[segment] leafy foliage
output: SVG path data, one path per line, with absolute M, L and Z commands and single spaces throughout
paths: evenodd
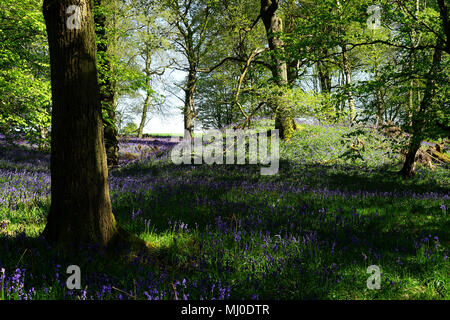
M 14 136 L 18 134 L 24 134 L 26 138 L 42 147 L 47 145 L 49 138 L 51 98 L 50 88 L 48 51 L 46 40 L 45 26 L 40 9 L 42 4 L 40 0 L 28 0 L 20 2 L 5 0 L 1 0 L 0 6 L 0 131 L 8 136 Z

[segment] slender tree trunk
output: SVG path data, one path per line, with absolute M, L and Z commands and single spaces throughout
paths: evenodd
M 318 73 L 320 82 L 321 89 L 321 93 L 325 93 L 327 94 L 331 93 L 331 89 L 332 81 L 330 71 L 327 65 L 323 61 L 319 61 L 317 64 Z M 327 48 L 322 48 L 322 54 L 327 57 L 329 53 Z
M 378 127 L 382 127 L 384 123 L 384 106 L 381 89 L 377 87 L 376 91 L 376 95 L 377 99 L 376 98 L 377 108 L 377 125 Z
M 187 136 L 183 137 L 186 139 L 193 138 L 194 128 L 194 120 L 197 115 L 195 111 L 194 96 L 196 88 L 197 82 L 197 74 L 195 68 L 191 68 L 189 72 L 185 90 L 185 94 L 184 117 L 184 122 L 185 136 L 187 131 Z
M 410 82 L 409 95 L 409 101 L 407 113 L 407 124 L 408 126 L 412 126 L 412 118 L 414 111 L 414 92 L 413 88 L 414 84 L 414 82 L 411 78 Z
M 44 0 L 43 10 L 48 34 L 51 68 L 52 100 L 51 183 L 51 207 L 44 233 L 47 239 L 62 248 L 69 248 L 73 245 L 84 244 L 107 245 L 117 230 L 111 207 L 107 177 L 108 173 L 102 126 L 102 111 L 100 101 L 100 93 L 97 76 L 96 51 L 92 2 L 88 0 L 80 0 L 76 2 L 80 12 L 80 28 L 69 29 L 67 24 L 70 14 L 65 13 L 74 2 L 69 0 Z
M 376 89 L 375 87 L 376 93 L 376 98 L 377 118 L 377 127 L 379 127 L 383 126 L 384 122 L 384 118 L 385 106 L 383 96 L 381 89 L 381 88 L 377 87 Z M 379 78 L 379 63 L 378 56 L 375 56 L 375 80 L 377 81 L 381 80 Z
M 146 95 L 141 115 L 141 119 L 140 124 L 138 130 L 138 138 L 142 139 L 144 129 L 147 121 L 147 117 L 149 109 L 152 96 L 152 91 L 151 87 L 152 81 L 152 75 L 156 73 L 151 70 L 152 60 L 152 53 L 150 48 L 147 43 L 145 50 L 145 68 L 144 68 L 146 89 Z M 147 30 L 150 30 L 150 23 L 148 22 L 147 26 Z
M 296 28 L 295 18 L 296 18 L 295 14 L 295 10 L 297 6 L 296 0 L 287 0 L 285 3 L 285 11 L 287 14 L 285 17 L 283 30 L 288 34 L 290 34 L 294 32 Z M 293 88 L 295 82 L 298 78 L 299 66 L 299 60 L 295 58 L 293 60 L 292 58 L 287 61 L 287 80 L 289 87 Z
M 382 92 L 380 88 L 376 88 L 376 94 L 377 114 L 377 126 L 380 127 L 384 125 L 384 121 L 385 105 Z
M 409 92 L 409 101 L 407 113 L 407 125 L 408 127 L 412 127 L 412 118 L 415 111 L 414 104 L 414 79 L 411 79 L 409 85 L 410 85 Z M 413 44 L 413 46 L 410 52 L 410 58 L 409 62 L 410 70 L 411 74 L 413 74 L 415 69 L 415 65 L 416 61 L 415 56 L 416 56 L 415 51 L 415 46 L 414 44 L 415 40 L 413 35 L 415 33 L 410 34 L 411 40 Z M 417 0 L 416 10 L 418 13 L 419 9 L 419 4 Z M 417 46 L 419 43 L 418 41 Z
M 197 83 L 197 72 L 201 54 L 199 47 L 193 44 L 196 42 L 194 38 L 195 32 L 192 28 L 192 24 L 188 24 L 186 20 L 183 23 L 184 27 L 180 24 L 176 25 L 178 29 L 183 36 L 185 47 L 185 54 L 187 58 L 189 66 L 188 71 L 187 69 L 188 74 L 184 89 L 185 93 L 184 107 L 183 111 L 184 119 L 184 139 L 192 139 L 194 134 L 194 120 L 197 116 L 195 109 L 195 100 L 194 100 Z M 191 2 L 189 2 L 186 12 L 191 9 Z M 196 41 L 203 41 L 202 37 Z
M 424 137 L 423 135 L 426 124 L 428 120 L 427 114 L 433 102 L 434 91 L 435 91 L 436 78 L 440 71 L 441 60 L 442 56 L 442 43 L 439 42 L 434 50 L 432 65 L 429 73 L 423 97 L 418 112 L 414 113 L 412 120 L 412 137 L 408 149 L 403 167 L 400 172 L 404 177 L 410 177 L 415 175 L 415 163 L 417 151 L 419 150 L 422 141 Z
M 138 137 L 140 140 L 143 136 L 143 133 L 144 129 L 147 119 L 147 115 L 150 103 L 151 93 L 152 92 L 147 92 L 143 107 L 140 124 L 139 126 L 138 133 Z
M 100 98 L 104 112 L 103 114 L 104 136 L 108 167 L 113 167 L 118 166 L 119 160 L 119 148 L 118 133 L 116 125 L 116 100 L 117 84 L 113 77 L 112 67 L 108 49 L 112 38 L 106 33 L 107 23 L 107 17 L 104 11 L 104 6 L 107 5 L 116 0 L 94 0 L 94 5 L 96 9 L 94 12 L 94 19 L 96 26 L 96 33 L 98 38 L 97 47 L 97 53 L 99 57 L 99 72 L 100 94 Z
M 261 9 L 260 14 L 266 30 L 266 33 L 270 50 L 279 53 L 284 51 L 284 43 L 276 34 L 283 31 L 282 19 L 276 14 L 279 6 L 279 0 L 261 0 Z M 297 127 L 293 118 L 292 112 L 289 106 L 283 103 L 283 99 L 279 99 L 280 102 L 276 103 L 273 107 L 275 111 L 275 129 L 279 129 L 280 139 L 289 140 Z M 271 71 L 272 71 L 272 75 L 279 87 L 284 87 L 288 85 L 287 63 L 274 55 Z
M 347 86 L 351 85 L 352 80 L 351 79 L 351 73 L 350 66 L 347 55 L 347 51 L 346 44 L 343 44 L 342 46 L 343 68 L 345 76 L 345 81 Z M 352 124 L 356 117 L 355 103 L 354 100 L 352 90 L 348 87 L 347 89 L 347 93 L 350 112 L 350 121 Z
M 336 118 L 340 121 L 345 110 L 345 102 L 340 99 L 339 99 L 336 104 L 335 110 L 336 114 Z M 339 87 L 343 87 L 345 83 L 345 76 L 343 71 L 341 69 L 339 72 Z
M 325 94 L 329 94 L 331 91 L 331 76 L 327 67 L 321 63 L 318 63 L 318 72 L 320 83 L 321 93 Z
M 103 120 L 104 122 L 104 132 L 105 146 L 107 157 L 107 163 L 109 168 L 117 167 L 119 163 L 119 145 L 118 132 L 116 124 L 115 125 L 116 119 L 116 115 L 115 108 L 107 110 L 108 117 L 108 121 Z M 113 98 L 111 105 L 115 106 L 115 98 Z

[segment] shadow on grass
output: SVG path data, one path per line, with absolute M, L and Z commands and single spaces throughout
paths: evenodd
M 450 246 L 448 211 L 440 206 L 448 203 L 448 189 L 439 179 L 425 178 L 405 181 L 385 169 L 371 170 L 339 166 L 299 165 L 282 161 L 279 176 L 261 177 L 257 166 L 179 166 L 142 162 L 111 172 L 113 210 L 120 225 L 152 244 L 156 254 L 147 260 L 138 257 L 130 262 L 106 260 L 94 247 L 76 254 L 63 256 L 49 249 L 44 239 L 20 236 L 0 238 L 0 264 L 11 270 L 17 266 L 27 268 L 35 277 L 28 282 L 37 287 L 59 287 L 55 297 L 67 297 L 64 291 L 65 268 L 71 264 L 78 264 L 83 271 L 83 283 L 99 293 L 104 286 L 115 287 L 144 299 L 151 288 L 167 299 L 175 296 L 173 285 L 187 278 L 186 292 L 194 299 L 218 297 L 228 298 L 295 299 L 448 298 L 448 262 L 444 259 Z M 366 269 L 371 264 L 381 265 L 383 272 L 383 290 L 375 293 L 365 287 L 367 278 Z M 218 291 L 217 286 L 230 289 L 230 297 Z M 113 293 L 100 297 L 117 298 L 119 291 L 112 289 Z M 434 196 L 423 194 L 431 191 L 436 192 Z M 343 191 L 335 194 L 329 190 Z
M 121 209 L 116 212 L 122 224 L 135 232 L 156 236 L 177 233 L 175 225 L 197 226 L 193 231 L 198 244 L 203 242 L 204 254 L 222 253 L 222 260 L 213 260 L 209 266 L 229 263 L 234 265 L 234 280 L 239 279 L 243 273 L 274 289 L 264 293 L 266 298 L 329 298 L 333 290 L 340 298 L 348 293 L 335 289 L 341 287 L 344 280 L 331 283 L 325 270 L 335 263 L 345 270 L 354 262 L 360 279 L 367 279 L 364 267 L 371 263 L 381 263 L 397 277 L 424 280 L 435 272 L 445 275 L 444 258 L 449 247 L 449 221 L 447 211 L 441 208 L 442 203 L 448 203 L 448 189 L 437 180 L 417 178 L 406 182 L 391 172 L 381 170 L 357 170 L 347 167 L 305 166 L 301 168 L 282 163 L 279 177 L 259 177 L 257 168 L 246 166 L 193 166 L 146 168 L 121 172 L 124 176 L 142 178 L 141 173 L 150 174 L 154 183 L 150 193 L 145 190 L 134 190 L 134 194 L 142 192 L 143 196 L 134 202 L 122 202 L 118 197 L 116 207 Z M 281 275 L 280 271 L 266 270 L 264 275 L 257 275 L 241 269 L 237 264 L 246 265 L 250 259 L 271 259 L 266 256 L 261 258 L 261 251 L 252 247 L 276 245 L 276 236 L 288 242 L 287 247 L 305 248 L 315 243 L 318 253 L 307 253 L 319 256 L 320 264 L 311 256 L 281 254 L 275 249 L 267 254 L 289 261 L 282 269 L 286 272 L 287 265 L 294 269 L 298 260 L 302 260 L 300 274 L 287 276 L 278 282 L 263 279 L 274 274 Z M 310 288 L 291 291 L 288 279 L 294 279 L 295 285 L 309 283 Z M 446 291 L 442 289 L 427 294 L 431 297 L 442 298 Z M 399 297 L 395 291 L 399 288 L 394 286 L 384 297 Z M 179 180 L 172 180 L 165 173 L 175 171 Z M 332 188 L 348 191 L 348 193 L 329 193 Z M 353 297 L 374 297 L 373 293 L 365 293 Z M 251 292 L 235 288 L 245 297 Z M 140 209 L 140 213 L 133 218 L 132 213 Z M 323 288 L 317 288 L 316 283 L 323 283 Z M 229 255 L 234 249 L 239 254 Z M 259 288 L 256 281 L 252 289 Z M 315 240 L 308 240 L 312 234 Z M 430 196 L 431 191 L 437 194 Z M 242 283 L 249 280 L 241 279 Z

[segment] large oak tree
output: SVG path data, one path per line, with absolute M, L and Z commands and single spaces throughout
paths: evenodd
M 43 10 L 47 28 L 51 63 L 51 78 L 53 107 L 52 111 L 51 168 L 51 206 L 47 224 L 44 233 L 47 239 L 63 247 L 80 244 L 95 244 L 106 245 L 111 240 L 117 229 L 111 206 L 107 177 L 108 173 L 102 125 L 102 114 L 96 64 L 96 47 L 94 33 L 93 6 L 91 0 L 44 0 Z

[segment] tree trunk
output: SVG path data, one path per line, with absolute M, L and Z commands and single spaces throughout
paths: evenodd
M 376 95 L 377 115 L 377 127 L 381 128 L 384 124 L 384 115 L 385 109 L 383 101 L 383 96 L 380 88 L 376 88 Z
M 194 67 L 189 71 L 185 91 L 184 119 L 185 139 L 193 138 L 194 128 L 194 124 L 193 122 L 196 116 L 194 100 L 194 96 L 197 83 L 197 75 Z
M 51 207 L 44 233 L 46 238 L 61 248 L 70 248 L 74 245 L 89 244 L 107 245 L 117 230 L 116 224 L 111 207 L 107 177 L 108 173 L 102 126 L 102 111 L 100 101 L 100 93 L 97 76 L 96 51 L 92 2 L 88 0 L 77 1 L 80 12 L 80 28 L 69 28 L 68 20 L 72 14 L 65 13 L 74 1 L 67 0 L 44 0 L 43 10 L 48 34 L 51 68 L 52 99 L 51 180 Z
M 147 121 L 147 116 L 150 105 L 150 101 L 152 97 L 152 91 L 151 87 L 152 81 L 152 75 L 155 73 L 151 70 L 152 60 L 152 54 L 148 44 L 146 44 L 145 51 L 145 64 L 144 71 L 145 75 L 146 95 L 141 115 L 141 119 L 140 124 L 138 130 L 138 137 L 140 140 L 143 136 L 143 132 Z M 150 24 L 147 25 L 147 30 L 150 30 Z
M 440 71 L 440 69 L 442 54 L 441 44 L 439 41 L 434 51 L 432 64 L 430 70 L 426 84 L 424 95 L 421 101 L 418 112 L 413 115 L 412 122 L 412 136 L 404 164 L 400 172 L 405 177 L 410 177 L 415 175 L 415 168 L 416 154 L 420 147 L 422 139 L 424 138 L 423 134 L 427 120 L 427 113 L 432 105 L 435 87 L 436 78 Z
M 331 76 L 328 69 L 324 64 L 319 62 L 317 66 L 318 68 L 318 72 L 321 90 L 322 95 L 323 94 L 329 94 L 331 91 Z
M 413 92 L 414 80 L 412 79 L 410 80 L 409 97 L 409 101 L 407 113 L 407 124 L 408 126 L 412 126 L 412 116 L 414 112 L 414 90 Z
M 146 95 L 146 99 L 145 99 L 141 117 L 141 119 L 138 131 L 138 137 L 140 140 L 143 136 L 143 132 L 147 119 L 147 115 L 150 103 L 151 92 L 147 92 Z
M 376 100 L 377 122 L 376 124 L 378 128 L 381 128 L 384 124 L 385 103 L 384 102 L 383 95 L 382 91 L 380 87 L 375 87 L 376 93 Z M 377 55 L 375 55 L 375 79 L 376 81 L 380 81 L 379 72 L 379 60 Z
M 321 93 L 324 94 L 330 94 L 331 92 L 332 79 L 331 76 L 330 71 L 326 63 L 322 61 L 317 62 L 317 67 L 320 83 L 321 89 Z M 323 56 L 325 57 L 329 55 L 328 49 L 323 47 L 322 52 Z
M 450 21 L 448 9 L 447 5 L 444 0 L 437 0 L 438 5 L 443 29 L 445 33 L 446 37 L 445 36 L 446 39 L 444 45 L 444 49 L 449 55 L 450 53 Z
M 119 163 L 119 146 L 118 131 L 115 123 L 116 119 L 116 114 L 115 110 L 111 109 L 107 111 L 109 121 L 104 120 L 104 134 L 105 146 L 107 157 L 107 164 L 109 168 L 117 167 Z
M 416 141 L 411 141 L 405 158 L 405 163 L 404 161 L 403 167 L 399 173 L 405 177 L 411 177 L 415 175 L 416 165 L 416 155 L 418 150 L 419 150 L 421 143 Z
M 260 15 L 265 27 L 270 51 L 279 53 L 284 51 L 284 43 L 276 34 L 283 31 L 282 19 L 276 14 L 279 6 L 279 0 L 261 0 L 261 8 Z M 291 111 L 289 106 L 283 103 L 283 99 L 279 99 L 280 102 L 271 107 L 275 110 L 275 129 L 279 130 L 280 139 L 289 140 L 293 134 L 296 128 L 296 125 Z M 288 79 L 287 66 L 286 62 L 282 60 L 275 55 L 273 55 L 273 61 L 271 71 L 276 83 L 279 87 L 284 87 L 288 85 Z
M 285 2 L 285 12 L 286 14 L 284 20 L 284 25 L 283 30 L 288 34 L 295 32 L 296 24 L 295 20 L 296 18 L 295 13 L 297 5 L 296 0 L 289 0 Z M 299 67 L 299 60 L 296 58 L 290 58 L 287 62 L 287 81 L 290 88 L 294 86 L 297 79 L 298 79 Z
M 345 80 L 347 88 L 347 93 L 349 106 L 350 114 L 350 121 L 352 124 L 356 117 L 356 113 L 354 100 L 352 90 L 348 87 L 350 86 L 352 81 L 351 78 L 351 74 L 350 67 L 347 55 L 347 51 L 346 44 L 343 44 L 342 46 L 343 68 L 345 76 Z
M 407 114 L 407 125 L 408 127 L 412 127 L 412 118 L 415 111 L 414 104 L 414 79 L 411 78 L 409 84 L 409 100 Z M 415 50 L 414 42 L 415 42 L 413 37 L 411 34 L 411 42 L 413 43 L 413 47 L 410 52 L 410 57 L 409 62 L 410 72 L 413 74 L 415 70 L 416 57 Z M 417 4 L 417 8 L 416 11 L 418 12 L 419 11 L 419 7 Z M 417 42 L 418 46 L 419 42 Z
M 96 33 L 98 38 L 97 47 L 97 53 L 99 57 L 99 72 L 100 94 L 100 98 L 103 110 L 104 110 L 103 116 L 104 134 L 105 145 L 107 157 L 107 163 L 109 168 L 118 166 L 119 162 L 119 148 L 118 133 L 116 125 L 116 114 L 115 110 L 116 106 L 117 88 L 117 84 L 113 77 L 111 61 L 108 50 L 111 37 L 106 34 L 107 22 L 107 17 L 102 9 L 108 1 L 102 0 L 94 0 L 94 5 L 96 9 L 94 12 L 94 20 L 96 24 Z

